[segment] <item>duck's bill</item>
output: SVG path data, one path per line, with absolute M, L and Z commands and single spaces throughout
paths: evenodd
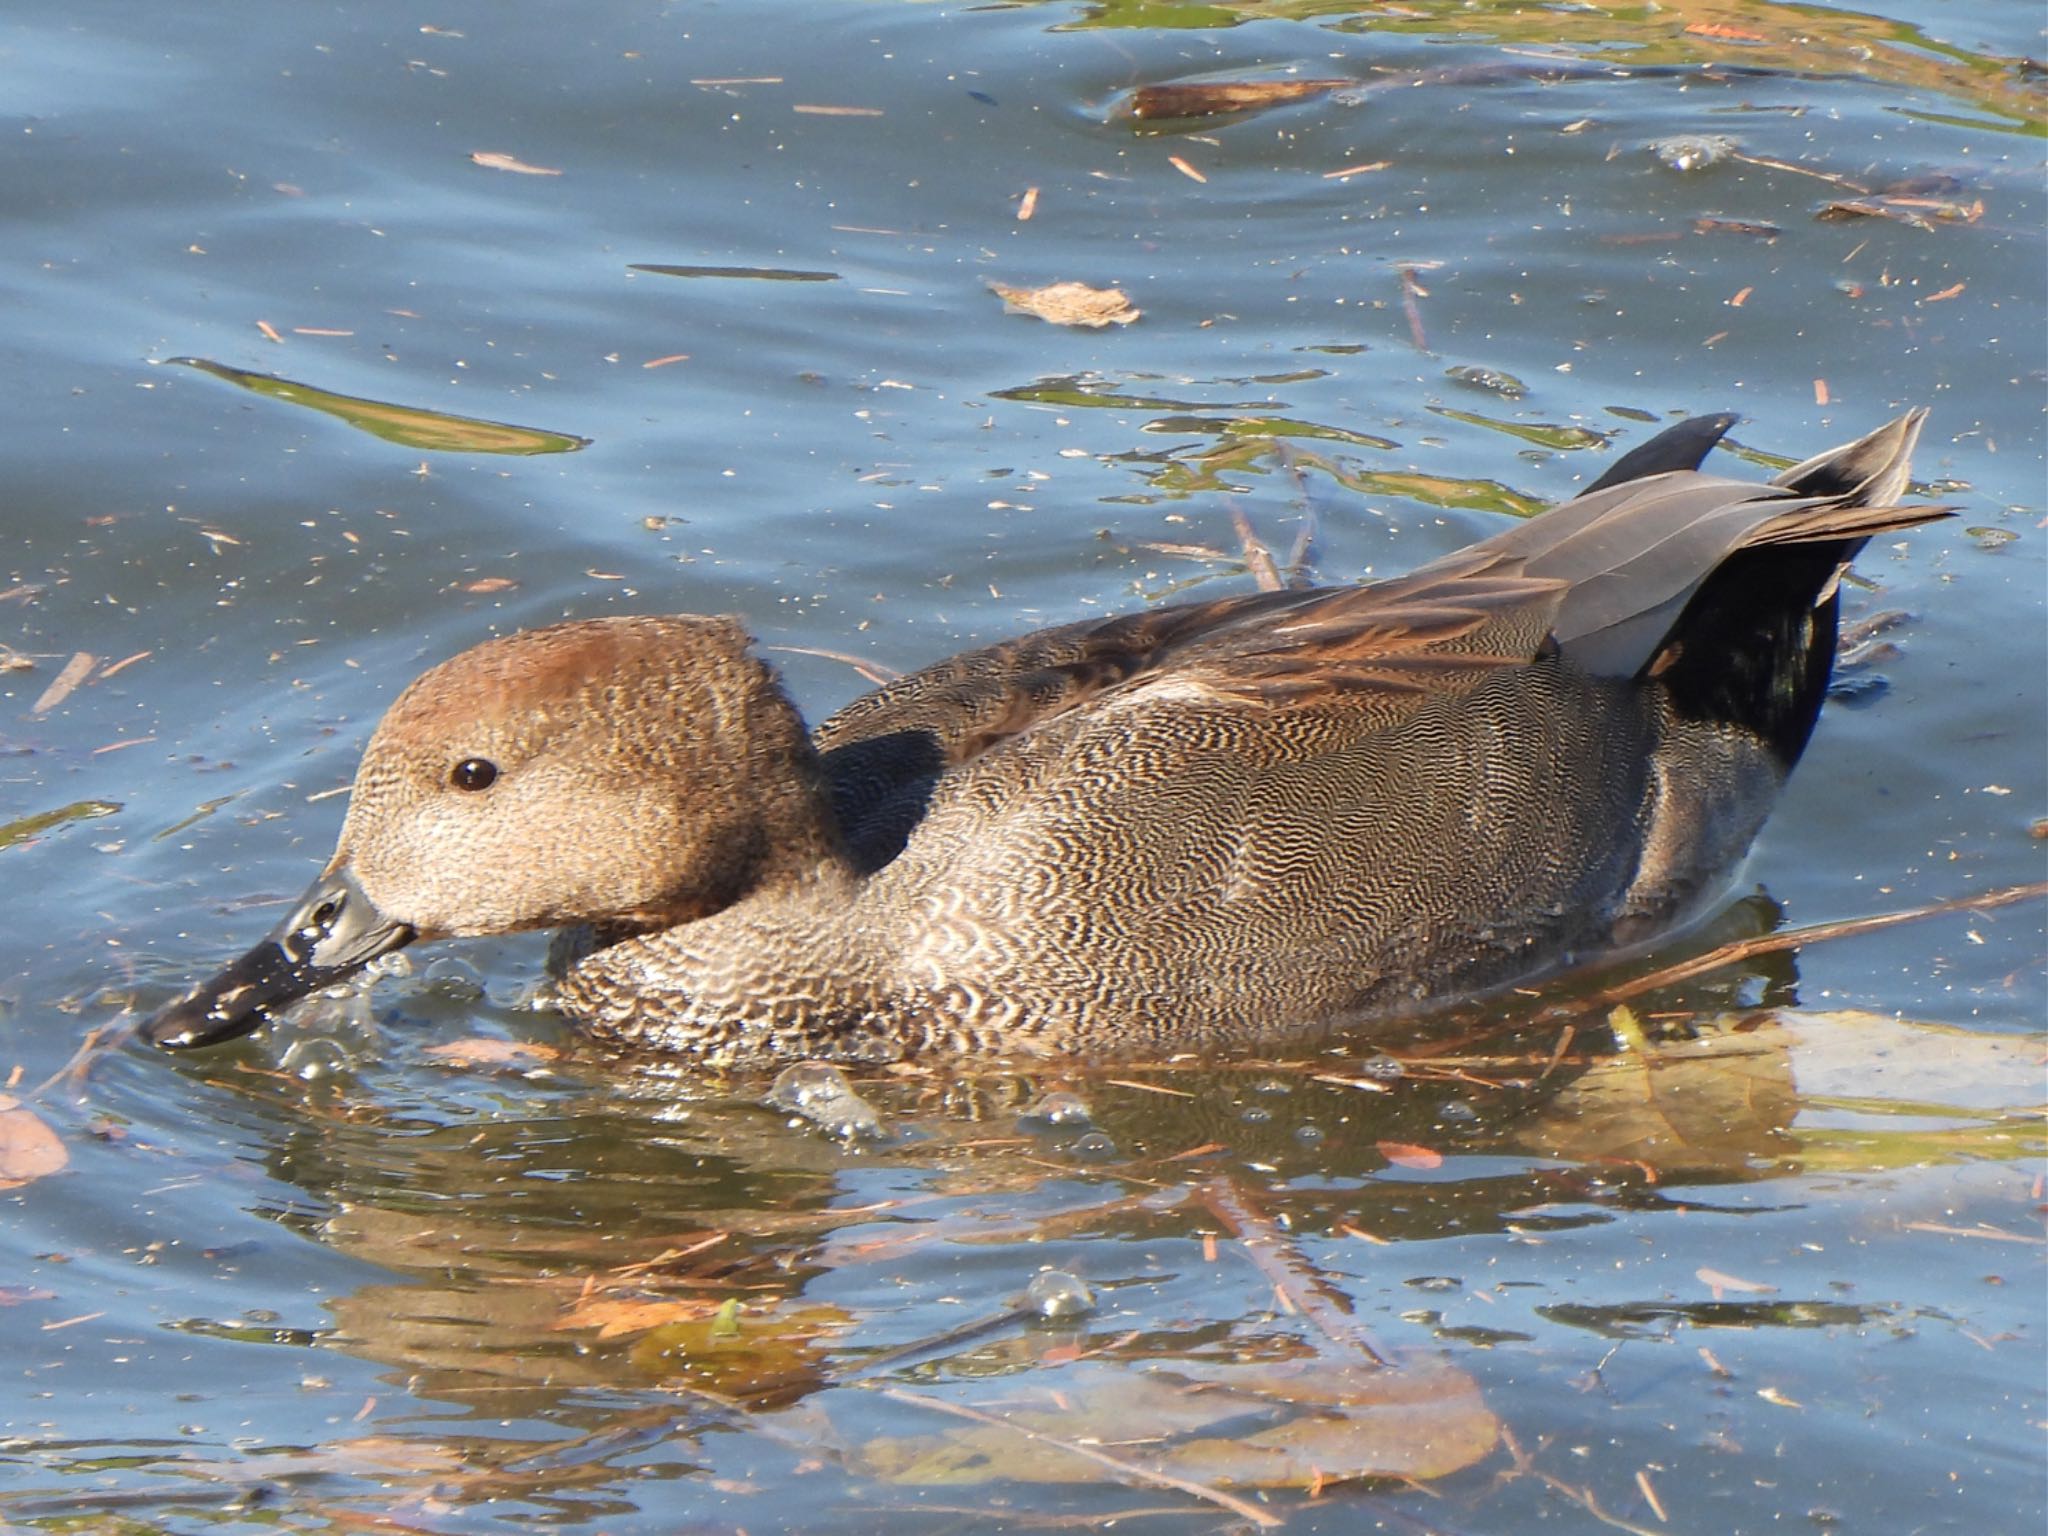
M 384 916 L 365 895 L 345 867 L 317 880 L 288 916 L 271 934 L 209 981 L 162 1010 L 143 1026 L 143 1037 L 165 1049 L 186 1049 L 216 1044 L 249 1034 L 297 1001 L 358 972 L 373 959 L 408 944 L 416 937 L 415 929 Z

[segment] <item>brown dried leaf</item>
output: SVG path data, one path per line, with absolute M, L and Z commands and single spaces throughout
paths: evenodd
M 0 1189 L 15 1188 L 61 1170 L 69 1164 L 68 1151 L 56 1134 L 40 1116 L 10 1095 L 0 1094 Z
M 1064 282 L 1036 289 L 1019 288 L 997 283 L 989 285 L 1014 311 L 1058 324 L 1094 328 L 1132 323 L 1142 314 L 1120 289 L 1097 289 L 1078 282 Z

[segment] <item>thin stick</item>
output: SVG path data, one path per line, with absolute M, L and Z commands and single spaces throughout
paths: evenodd
M 1313 1269 L 1277 1225 L 1254 1207 L 1241 1189 L 1228 1179 L 1216 1179 L 1197 1187 L 1196 1195 L 1238 1241 L 1247 1256 L 1286 1301 L 1335 1346 L 1376 1366 L 1387 1367 L 1392 1361 L 1352 1312 L 1349 1298 Z
M 1597 1004 L 1618 1002 L 1656 988 L 1762 954 L 1796 948 L 1813 943 L 1878 931 L 1905 923 L 1961 911 L 1983 910 L 2048 896 L 2048 881 L 2001 888 L 1975 896 L 1955 898 L 1899 911 L 1786 930 L 1767 935 L 1733 941 L 1702 955 L 1658 970 L 1595 994 L 1591 1000 Z
M 886 1397 L 1015 1433 L 1021 1437 L 1057 1448 L 1104 1466 L 1122 1479 L 1170 1488 L 1217 1505 L 1266 1529 L 1282 1526 L 1282 1518 L 1219 1489 L 1119 1459 L 1090 1446 L 1038 1431 L 968 1406 L 891 1387 L 877 1389 Z

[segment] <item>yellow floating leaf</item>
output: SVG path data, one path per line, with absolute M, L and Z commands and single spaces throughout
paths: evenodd
M 179 357 L 167 361 L 197 369 L 258 394 L 337 417 L 357 429 L 408 448 L 436 451 L 528 455 L 574 451 L 588 445 L 589 440 L 569 434 L 459 416 L 333 392 L 278 376 L 239 369 L 201 358 Z

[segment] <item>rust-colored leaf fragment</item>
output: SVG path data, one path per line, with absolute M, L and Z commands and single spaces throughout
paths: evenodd
M 477 151 L 470 154 L 471 161 L 480 167 L 533 176 L 559 176 L 564 173 L 559 169 L 540 166 L 523 161 L 508 153 Z
M 1442 1155 L 1432 1149 L 1422 1146 L 1391 1141 L 1382 1141 L 1376 1144 L 1378 1151 L 1390 1164 L 1411 1169 L 1425 1170 L 1439 1168 L 1443 1161 Z
M 1142 121 L 1204 117 L 1253 110 L 1306 99 L 1360 84 L 1350 79 L 1284 80 L 1224 80 L 1160 84 L 1137 87 L 1124 97 L 1112 115 Z
M 68 1151 L 56 1134 L 38 1114 L 11 1095 L 0 1094 L 0 1189 L 15 1188 L 61 1170 L 69 1164 Z
M 1098 289 L 1079 282 L 1063 282 L 1034 289 L 991 283 L 990 287 L 1013 311 L 1057 324 L 1098 329 L 1112 324 L 1129 325 L 1142 314 L 1120 288 Z
M 426 1056 L 458 1066 L 487 1065 L 517 1065 L 547 1063 L 559 1059 L 561 1052 L 556 1048 L 537 1042 L 477 1037 L 427 1047 Z M 485 584 L 477 583 L 463 590 L 475 590 Z M 508 581 L 505 586 L 517 585 Z

